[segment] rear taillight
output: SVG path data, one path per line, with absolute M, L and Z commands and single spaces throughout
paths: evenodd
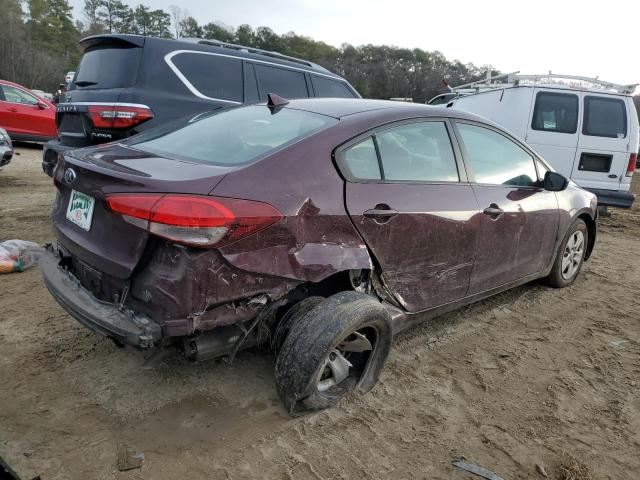
M 115 105 L 93 105 L 88 108 L 90 118 L 94 127 L 101 128 L 130 128 L 154 117 L 154 115 L 150 108 L 143 106 L 132 106 L 113 104 Z
M 634 172 L 636 168 L 637 160 L 637 153 L 632 153 L 631 155 L 630 153 L 629 161 L 626 173 L 627 178 L 628 177 L 632 177 Z
M 114 194 L 106 196 L 106 202 L 110 210 L 123 216 L 124 220 L 140 227 L 154 234 L 182 244 L 201 247 L 218 247 L 232 242 L 263 229 L 279 221 L 283 216 L 278 210 L 266 203 L 232 198 L 169 194 Z

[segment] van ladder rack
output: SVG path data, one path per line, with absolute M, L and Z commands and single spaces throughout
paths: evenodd
M 327 70 L 320 66 L 312 62 L 282 54 L 278 52 L 265 50 L 221 41 L 214 39 L 188 38 L 180 38 L 180 40 L 204 45 L 214 46 L 232 49 L 240 51 L 268 56 L 304 65 L 310 67 L 317 68 L 327 72 Z
M 470 93 L 474 91 L 512 87 L 526 84 L 539 85 L 560 85 L 566 87 L 571 87 L 572 85 L 567 83 L 563 83 L 562 80 L 567 80 L 575 82 L 582 82 L 591 86 L 591 88 L 607 90 L 629 95 L 633 94 L 638 84 L 623 85 L 605 81 L 595 78 L 571 75 L 555 74 L 552 73 L 535 75 L 520 75 L 519 71 L 495 76 L 489 76 L 485 79 L 450 88 L 451 92 Z M 497 80 L 505 79 L 504 83 L 493 83 Z

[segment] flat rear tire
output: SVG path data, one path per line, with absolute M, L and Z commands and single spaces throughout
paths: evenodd
M 368 392 L 376 384 L 391 347 L 392 336 L 390 315 L 380 302 L 370 296 L 359 292 L 349 291 L 336 294 L 324 300 L 305 313 L 303 317 L 292 325 L 278 354 L 275 371 L 275 377 L 278 393 L 288 412 L 294 416 L 310 411 L 332 407 L 353 390 Z

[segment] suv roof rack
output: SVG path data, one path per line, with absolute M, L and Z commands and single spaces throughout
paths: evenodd
M 304 65 L 312 68 L 322 70 L 323 72 L 332 73 L 323 67 L 312 62 L 294 57 L 288 56 L 275 51 L 270 51 L 221 41 L 214 39 L 209 39 L 193 38 L 180 38 L 179 40 L 203 45 L 207 45 L 233 49 L 240 51 L 268 56 Z
M 454 87 L 450 87 L 450 91 L 460 93 L 475 93 L 480 91 L 527 85 L 550 85 L 559 86 L 567 88 L 576 88 L 613 91 L 613 92 L 630 95 L 633 94 L 638 84 L 621 85 L 601 80 L 597 77 L 593 78 L 573 75 L 554 74 L 550 72 L 548 74 L 530 75 L 521 75 L 518 70 L 515 72 L 493 76 L 488 71 L 485 79 Z

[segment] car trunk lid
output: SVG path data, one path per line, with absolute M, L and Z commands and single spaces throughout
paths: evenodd
M 232 167 L 190 164 L 180 161 L 163 158 L 122 145 L 113 145 L 65 152 L 53 174 L 58 193 L 53 212 L 53 220 L 61 244 L 75 258 L 90 268 L 119 279 L 128 279 L 142 257 L 149 239 L 149 232 L 129 223 L 107 207 L 105 197 L 112 193 L 186 193 L 206 196 Z

